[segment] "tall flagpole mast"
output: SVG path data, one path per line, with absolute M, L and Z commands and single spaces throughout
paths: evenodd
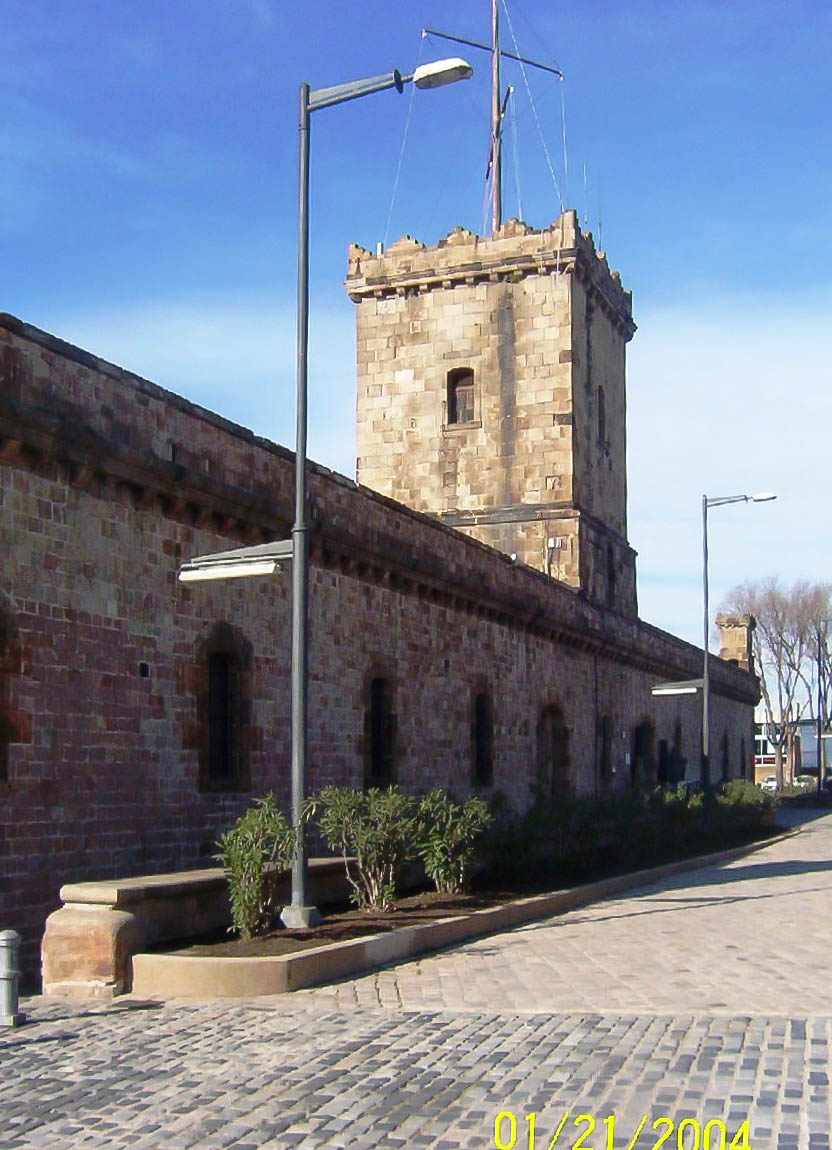
M 492 0 L 492 166 L 493 194 L 492 233 L 496 234 L 502 223 L 502 186 L 501 143 L 501 104 L 500 71 L 499 16 L 499 0 Z
M 428 28 L 422 29 L 422 36 L 433 36 L 492 53 L 492 93 L 491 142 L 486 178 L 492 180 L 492 235 L 498 231 L 502 222 L 502 166 L 501 147 L 502 127 L 508 100 L 513 90 L 510 85 L 501 101 L 500 61 L 501 56 L 563 78 L 563 74 L 560 69 L 512 52 L 501 50 L 499 38 L 499 0 L 491 0 L 492 10 L 492 36 L 491 45 Z

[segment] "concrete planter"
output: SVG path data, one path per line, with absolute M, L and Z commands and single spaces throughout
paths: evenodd
M 257 957 L 220 957 L 141 953 L 133 955 L 133 995 L 144 998 L 188 998 L 203 999 L 280 994 L 350 976 L 409 959 L 446 946 L 504 930 L 570 910 L 640 886 L 646 886 L 685 871 L 728 862 L 779 840 L 770 838 L 765 841 L 618 876 L 570 889 L 513 901 L 505 905 L 356 940 L 345 941 L 286 955 Z

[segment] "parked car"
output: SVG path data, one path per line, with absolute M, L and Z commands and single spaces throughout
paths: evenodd
M 769 792 L 776 792 L 777 788 L 777 779 L 776 775 L 770 775 L 765 778 L 760 785 L 763 790 Z
M 817 780 L 815 776 L 806 774 L 802 774 L 795 777 L 794 782 L 795 788 L 806 789 L 812 788 L 815 789 L 817 785 Z

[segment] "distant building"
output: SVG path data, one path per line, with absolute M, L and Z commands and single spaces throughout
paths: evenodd
M 817 776 L 817 721 L 810 717 L 798 720 L 786 744 L 783 765 L 783 780 L 788 785 L 800 774 Z M 774 745 L 768 737 L 764 709 L 759 705 L 755 712 L 754 775 L 756 783 L 776 773 L 776 758 Z M 821 740 L 822 766 L 822 779 L 832 772 L 832 751 L 830 747 L 832 733 L 824 733 Z
M 818 764 L 817 755 L 818 742 L 817 737 L 817 723 L 815 719 L 807 718 L 801 720 L 798 724 L 798 741 L 800 749 L 800 769 L 798 773 L 817 775 Z M 832 733 L 823 733 L 821 737 L 821 762 L 822 780 L 825 779 L 832 763 L 832 751 L 830 751 L 830 741 L 832 741 Z

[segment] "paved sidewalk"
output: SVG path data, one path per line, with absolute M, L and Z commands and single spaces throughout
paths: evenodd
M 356 978 L 339 986 L 301 993 L 330 998 L 335 1005 L 378 1005 L 410 1009 L 507 1010 L 550 1012 L 603 1009 L 635 1012 L 832 1013 L 832 814 L 804 824 L 800 835 L 721 866 L 689 871 L 657 884 L 497 936 L 492 936 L 389 970 Z
M 527 1116 L 536 1113 L 534 1150 L 545 1150 L 567 1111 L 557 1148 L 572 1148 L 589 1126 L 575 1116 L 592 1114 L 598 1126 L 583 1142 L 584 1149 L 627 1148 L 644 1117 L 637 1148 L 653 1147 L 668 1126 L 652 1122 L 666 1115 L 677 1127 L 663 1146 L 681 1146 L 693 1150 L 697 1123 L 724 1121 L 730 1140 L 746 1119 L 752 1150 L 825 1150 L 829 1145 L 828 1081 L 832 1015 L 826 1000 L 832 977 L 832 815 L 808 824 L 800 835 L 722 867 L 690 872 L 661 884 L 370 976 L 290 996 L 239 1003 L 164 1005 L 126 1001 L 91 1007 L 40 998 L 26 1003 L 33 1022 L 17 1031 L 0 1031 L 0 1148 L 85 1148 L 282 1150 L 287 1147 L 476 1149 L 496 1146 L 493 1123 L 500 1110 L 515 1114 L 517 1150 L 532 1150 Z M 512 1131 L 508 1116 L 500 1124 L 500 1146 L 510 1146 Z M 720 1147 L 718 1126 L 711 1125 L 710 1148 Z

